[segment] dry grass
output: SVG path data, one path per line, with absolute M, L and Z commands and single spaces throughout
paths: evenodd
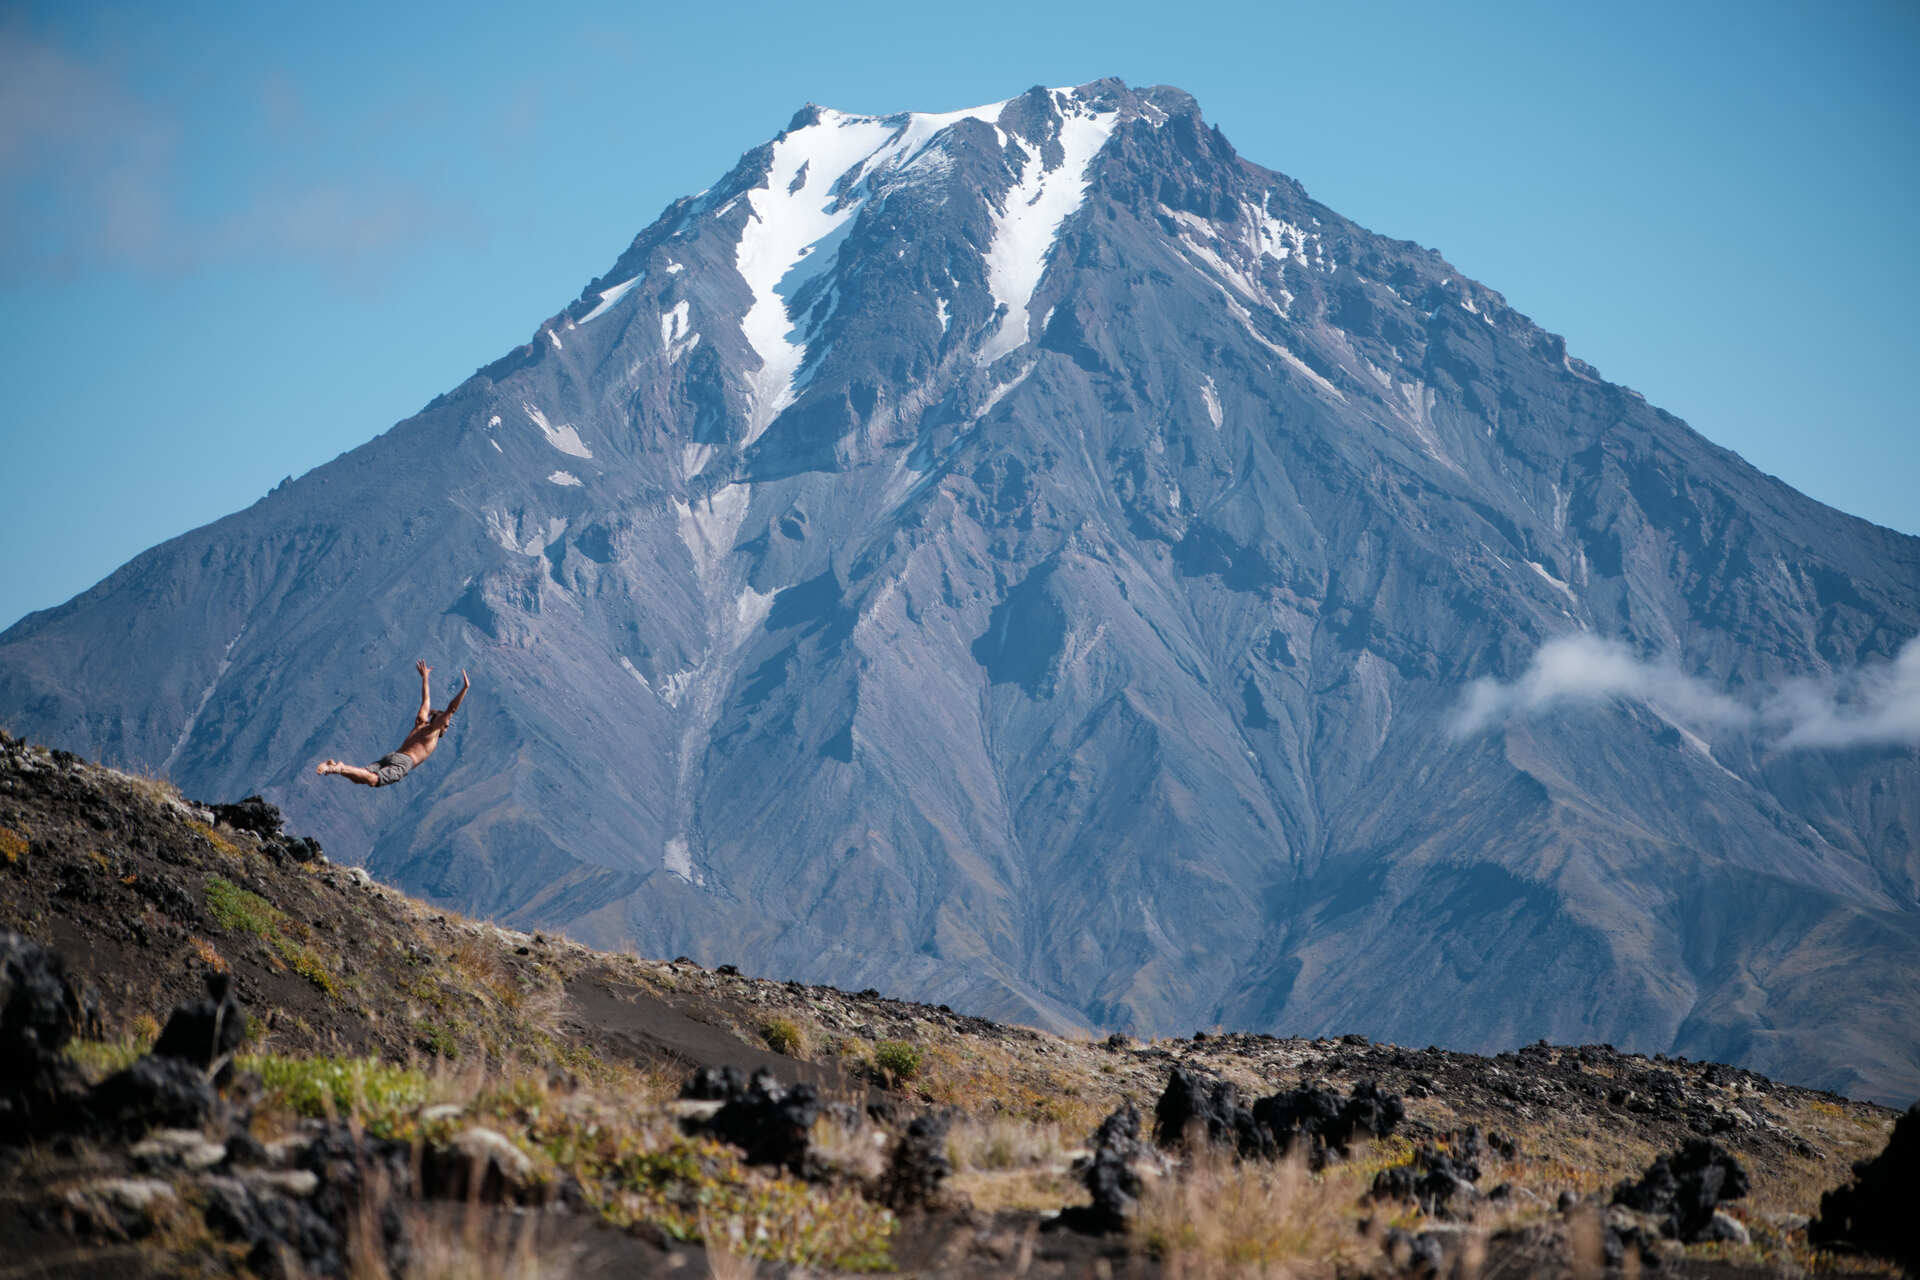
M 536 1217 L 502 1218 L 483 1212 L 442 1207 L 432 1211 L 417 1209 L 407 1214 L 409 1254 L 404 1280 L 565 1280 L 573 1273 L 562 1253 L 537 1247 Z M 398 1280 L 376 1253 L 370 1250 L 356 1250 L 350 1280 Z
M 1310 1174 L 1300 1159 L 1277 1162 L 1243 1162 L 1218 1149 L 1203 1149 L 1182 1174 L 1147 1186 L 1132 1233 L 1135 1245 L 1161 1259 L 1170 1277 L 1246 1277 L 1330 1275 L 1354 1269 L 1373 1252 L 1356 1231 L 1360 1196 L 1372 1178 L 1362 1165 L 1333 1166 L 1321 1175 Z
M 1015 1169 L 1054 1168 L 1067 1164 L 1070 1145 L 1057 1124 L 1023 1121 L 1004 1115 L 962 1117 L 952 1127 L 949 1134 L 948 1152 L 957 1171 L 1001 1172 Z
M 811 1133 L 812 1149 L 829 1167 L 854 1179 L 870 1181 L 879 1177 L 888 1162 L 885 1131 L 866 1124 L 848 1124 L 830 1114 L 817 1119 Z

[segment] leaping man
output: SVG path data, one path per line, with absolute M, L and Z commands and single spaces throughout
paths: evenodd
M 421 702 L 411 731 L 397 750 L 383 757 L 369 767 L 350 765 L 334 759 L 325 760 L 315 768 L 318 775 L 334 774 L 363 785 L 378 787 L 398 782 L 433 753 L 454 714 L 459 708 L 470 686 L 466 673 L 462 672 L 463 686 L 444 709 L 436 710 L 431 705 L 429 684 L 431 668 L 423 660 L 416 663 L 422 682 Z

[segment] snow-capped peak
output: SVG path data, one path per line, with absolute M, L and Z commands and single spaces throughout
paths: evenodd
M 994 126 L 1004 145 L 1008 136 L 998 122 L 1014 99 L 952 112 L 862 116 L 814 106 L 773 142 L 765 180 L 744 196 L 751 210 L 737 246 L 736 265 L 753 298 L 742 322 L 742 333 L 763 364 L 750 378 L 751 410 L 745 442 L 756 440 L 796 396 L 796 377 L 806 361 L 806 335 L 797 330 L 788 303 L 808 281 L 830 269 L 851 220 L 877 187 L 877 178 L 910 169 L 945 131 L 971 118 Z M 1061 123 L 1057 140 L 1065 158 L 1048 167 L 1039 144 L 1028 146 L 1018 181 L 997 216 L 985 267 L 994 297 L 1009 308 L 991 342 L 995 356 L 1026 341 L 1028 304 L 1061 221 L 1081 202 L 1087 164 L 1105 141 L 1117 117 L 1113 110 L 1097 111 L 1072 88 L 1048 92 Z

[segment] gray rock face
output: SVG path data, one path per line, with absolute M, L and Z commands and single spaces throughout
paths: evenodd
M 80 597 L 0 635 L 0 712 L 14 731 L 173 776 L 194 796 L 265 795 L 333 852 L 442 903 L 587 939 L 856 988 L 871 985 L 999 1017 L 1147 1033 L 1220 1025 L 1494 1049 L 1544 1036 L 1727 1059 L 1773 1075 L 1886 1098 L 1920 1094 L 1920 757 L 1910 746 L 1787 751 L 1752 731 L 1701 732 L 1629 701 L 1563 709 L 1459 740 L 1448 723 L 1473 678 L 1518 676 L 1541 641 L 1586 628 L 1724 689 L 1759 689 L 1886 659 L 1920 628 L 1920 542 L 1821 507 L 1604 378 L 1433 252 L 1367 232 L 1235 152 L 1184 93 L 1101 82 L 960 116 L 857 118 L 810 107 L 709 191 L 675 203 L 535 338 L 378 438 L 219 522 L 152 549 Z M 374 791 L 312 776 L 323 756 L 372 759 L 398 743 L 420 654 L 476 686 L 440 753 L 397 788 Z

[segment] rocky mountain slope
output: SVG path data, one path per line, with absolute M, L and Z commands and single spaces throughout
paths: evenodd
M 335 851 L 440 904 L 589 942 L 912 996 L 1039 1025 L 1156 1034 L 1221 1026 L 1502 1050 L 1543 1037 L 1729 1060 L 1777 1076 L 1887 1100 L 1920 1095 L 1920 756 L 1910 744 L 1810 733 L 1788 713 L 1888 664 L 1920 627 L 1920 542 L 1822 508 L 1615 385 L 1430 250 L 1371 234 L 1235 151 L 1183 93 L 1104 81 L 960 113 L 866 118 L 809 107 L 708 191 L 676 203 L 532 340 L 380 437 L 217 523 L 151 550 L 79 598 L 0 635 L 0 719 L 19 731 L 174 778 L 195 795 L 262 791 Z M 413 657 L 476 675 L 464 724 L 400 790 L 367 791 L 312 777 L 315 760 L 389 751 L 407 715 Z M 1560 682 L 1529 680 L 1544 644 L 1584 634 L 1616 644 Z M 1662 676 L 1569 702 L 1605 665 Z M 1475 688 L 1509 711 L 1459 731 Z
M 936 1276 L 1597 1274 L 1599 1268 L 1660 1266 L 1673 1275 L 1888 1274 L 1920 1162 L 1920 1107 L 1888 1143 L 1892 1112 L 1714 1064 L 1540 1044 L 1494 1058 L 1372 1043 L 1231 1033 L 1153 1041 L 1070 1039 L 892 999 L 587 948 L 450 916 L 331 863 L 261 803 L 200 807 L 163 786 L 0 736 L 0 1221 L 10 1270 L 50 1277 L 157 1275 L 631 1276 L 789 1274 L 889 1268 Z M 742 1087 L 741 1067 L 777 1077 Z

